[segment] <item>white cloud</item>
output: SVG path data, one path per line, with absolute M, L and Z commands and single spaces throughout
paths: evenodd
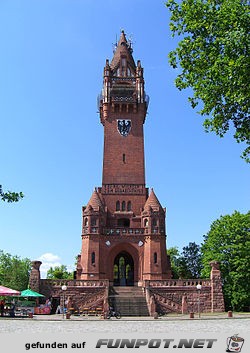
M 57 266 L 59 267 L 62 265 L 61 258 L 57 255 L 50 253 L 44 253 L 36 260 L 38 260 L 42 262 L 40 269 L 41 278 L 43 278 L 43 279 L 47 277 L 47 272 L 51 267 L 54 268 Z M 71 265 L 67 265 L 67 271 L 69 272 L 73 272 L 75 269 L 75 265 L 69 264 Z
M 74 264 L 75 265 L 69 264 L 71 265 L 67 265 L 67 270 L 68 272 L 72 272 L 76 270 L 76 265 Z
M 52 267 L 53 268 L 57 266 L 61 266 L 62 265 L 61 260 L 59 256 L 51 253 L 47 253 L 43 254 L 37 259 L 42 262 L 42 264 L 40 268 L 41 278 L 46 278 L 47 275 L 47 271 Z
M 55 255 L 51 253 L 44 253 L 46 254 L 42 254 L 39 258 L 38 260 L 44 262 L 42 261 L 47 262 L 56 262 L 60 261 L 60 257 L 57 255 Z

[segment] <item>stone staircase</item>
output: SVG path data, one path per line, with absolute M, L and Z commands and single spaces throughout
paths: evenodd
M 149 316 L 149 314 L 145 295 L 141 287 L 137 287 L 129 286 L 124 287 L 118 286 L 120 287 L 110 287 L 109 296 L 109 301 L 110 305 L 114 307 L 118 311 L 121 313 L 121 316 Z

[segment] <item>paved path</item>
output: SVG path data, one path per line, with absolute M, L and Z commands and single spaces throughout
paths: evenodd
M 217 317 L 213 316 L 201 317 L 201 319 L 190 319 L 186 316 L 160 318 L 156 320 L 149 318 L 128 318 L 104 320 L 95 317 L 85 318 L 72 317 L 69 321 L 66 319 L 62 320 L 62 316 L 58 315 L 53 315 L 49 316 L 34 316 L 34 318 L 16 318 L 12 319 L 8 318 L 0 318 L 0 333 L 39 333 L 43 332 L 50 333 L 64 333 L 89 332 L 93 333 L 100 332 L 121 332 L 125 333 L 138 332 L 147 333 L 176 332 L 220 332 L 241 333 L 246 332 L 250 333 L 250 315 L 236 315 L 232 318 L 227 318 L 226 315 Z

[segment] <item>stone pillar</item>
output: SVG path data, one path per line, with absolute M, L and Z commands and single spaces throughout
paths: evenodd
M 150 300 L 150 291 L 148 282 L 150 281 L 145 280 L 144 282 L 145 286 L 144 288 L 144 292 L 146 296 L 146 301 L 149 306 Z
M 188 312 L 187 297 L 185 292 L 184 295 L 182 297 L 182 314 L 186 314 Z
M 224 300 L 222 289 L 221 273 L 219 267 L 219 262 L 217 261 L 212 261 L 211 263 L 210 261 L 211 271 L 210 275 L 211 285 L 211 312 L 221 312 L 225 311 Z
M 150 316 L 154 316 L 156 312 L 156 305 L 154 297 L 150 292 L 148 281 L 147 280 L 143 283 L 145 283 L 144 292 L 145 292 L 146 300 L 148 308 L 149 314 Z
M 158 318 L 158 314 L 156 312 L 156 305 L 155 300 L 153 295 L 151 295 L 149 305 L 149 312 L 150 316 L 153 316 L 154 318 Z
M 29 279 L 29 287 L 30 289 L 35 291 L 38 292 L 40 291 L 40 267 L 42 263 L 41 261 L 32 261 L 32 267 Z

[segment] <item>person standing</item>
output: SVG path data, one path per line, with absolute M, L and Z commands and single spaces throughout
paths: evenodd
M 1 316 L 3 317 L 4 316 L 4 312 L 5 302 L 4 300 L 1 300 L 0 304 L 0 308 Z

